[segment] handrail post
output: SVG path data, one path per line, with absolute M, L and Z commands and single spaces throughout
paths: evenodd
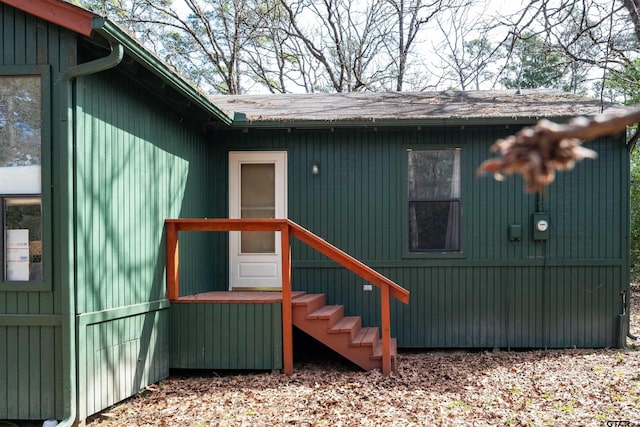
M 382 335 L 382 371 L 384 375 L 389 375 L 391 371 L 391 355 L 390 351 L 391 349 L 390 326 L 390 292 L 389 287 L 384 283 L 381 287 L 381 313 Z
M 178 271 L 179 267 L 178 244 L 178 236 L 177 225 L 169 221 L 166 225 L 166 245 L 167 251 L 166 255 L 167 281 L 167 298 L 171 301 L 177 300 L 179 297 L 179 275 Z
M 293 375 L 293 330 L 292 307 L 291 282 L 291 267 L 290 244 L 290 239 L 289 224 L 284 224 L 280 229 L 281 241 L 282 273 L 282 317 L 283 361 L 284 373 L 287 375 Z

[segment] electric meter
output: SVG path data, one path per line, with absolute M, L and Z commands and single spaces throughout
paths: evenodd
M 549 237 L 549 231 L 550 225 L 549 218 L 549 214 L 545 212 L 534 212 L 532 216 L 533 240 L 547 240 Z
M 545 232 L 548 228 L 548 222 L 545 220 L 541 220 L 538 220 L 536 224 L 536 229 L 541 232 Z

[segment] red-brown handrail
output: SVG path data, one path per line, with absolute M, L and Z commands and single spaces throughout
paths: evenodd
M 179 297 L 178 231 L 281 231 L 282 284 L 283 359 L 284 372 L 290 376 L 293 372 L 293 357 L 291 287 L 290 236 L 294 237 L 381 289 L 382 363 L 382 372 L 387 375 L 391 370 L 390 339 L 390 295 L 406 304 L 409 300 L 409 291 L 314 234 L 288 219 L 165 219 L 167 243 L 167 296 L 170 301 L 176 301 Z

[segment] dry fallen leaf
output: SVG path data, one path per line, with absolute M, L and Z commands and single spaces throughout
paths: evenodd
M 635 424 L 640 423 L 640 351 L 633 347 L 627 350 L 605 349 L 530 351 L 405 351 L 400 354 L 397 372 L 386 378 L 379 371 L 365 372 L 329 353 L 296 360 L 294 376 L 261 372 L 249 374 L 232 371 L 175 375 L 165 380 L 158 386 L 92 417 L 87 423 L 88 427 L 180 425 L 189 426 L 410 426 L 441 425 L 482 426 L 511 425 L 567 425 L 600 426 L 611 420 L 625 420 Z M 632 294 L 631 334 L 640 334 L 640 295 Z
M 595 159 L 598 154 L 594 151 L 583 147 L 580 140 L 575 138 L 568 138 L 558 139 L 554 133 L 559 125 L 543 119 L 534 127 L 523 129 L 515 135 L 499 140 L 491 146 L 491 151 L 500 153 L 502 157 L 497 159 L 490 159 L 483 162 L 479 168 L 479 173 L 492 173 L 497 180 L 502 180 L 505 174 L 520 173 L 526 184 L 525 191 L 530 192 L 541 191 L 555 180 L 556 171 L 572 169 L 577 161 L 587 158 Z
M 590 140 L 601 136 L 624 132 L 628 126 L 640 121 L 640 109 L 592 117 L 578 117 L 565 124 L 559 124 L 546 120 L 540 120 L 535 126 L 525 128 L 515 134 L 500 140 L 491 146 L 491 151 L 500 153 L 501 157 L 487 160 L 480 165 L 478 173 L 492 173 L 497 180 L 502 180 L 505 174 L 520 173 L 525 181 L 525 190 L 529 192 L 541 191 L 555 180 L 556 171 L 572 169 L 576 162 L 587 158 L 594 159 L 598 156 L 594 151 L 582 146 L 582 141 Z

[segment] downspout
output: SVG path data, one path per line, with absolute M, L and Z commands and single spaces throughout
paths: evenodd
M 620 290 L 621 304 L 621 312 L 618 316 L 619 339 L 618 346 L 620 348 L 626 348 L 626 339 L 628 338 L 634 340 L 634 342 L 638 338 L 630 333 L 630 323 L 629 304 L 627 296 L 627 290 L 625 289 Z
M 62 120 L 67 122 L 61 128 L 61 142 L 65 143 L 66 155 L 61 156 L 61 187 L 67 196 L 60 209 L 60 217 L 67 220 L 61 222 L 60 233 L 65 256 L 68 261 L 67 268 L 62 269 L 60 283 L 67 283 L 60 288 L 68 293 L 63 296 L 63 313 L 64 318 L 62 330 L 63 346 L 63 377 L 67 384 L 63 384 L 64 408 L 66 415 L 59 425 L 64 427 L 73 425 L 77 416 L 77 393 L 76 314 L 76 278 L 74 261 L 75 257 L 75 219 L 74 209 L 75 201 L 74 176 L 75 126 L 75 110 L 73 98 L 73 81 L 80 77 L 96 73 L 116 67 L 122 61 L 124 54 L 124 49 L 122 45 L 113 39 L 105 36 L 110 46 L 111 51 L 108 56 L 71 67 L 62 75 L 61 82 L 65 83 L 62 111 Z M 94 28 L 101 26 L 104 20 L 100 19 L 94 19 Z

